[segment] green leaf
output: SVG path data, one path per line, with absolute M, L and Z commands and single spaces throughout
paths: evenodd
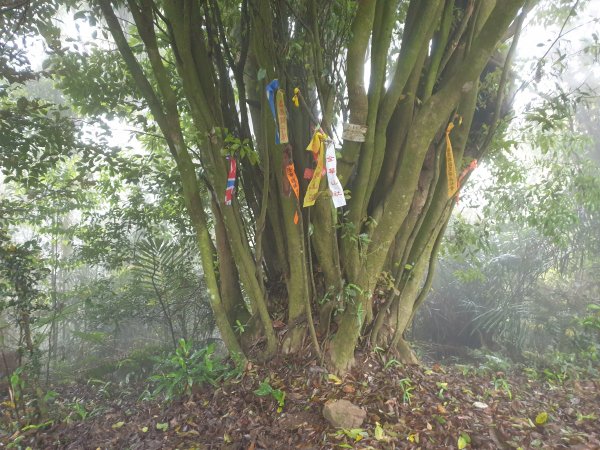
M 328 374 L 328 380 L 333 383 L 337 385 L 342 384 L 342 380 L 334 374 Z
M 374 432 L 374 436 L 376 440 L 380 441 L 385 439 L 385 433 L 379 422 L 376 422 L 376 424 Z
M 543 425 L 547 422 L 548 418 L 548 416 L 547 412 L 542 412 L 538 414 L 535 419 L 535 423 L 539 425 Z
M 163 431 L 167 431 L 168 427 L 169 427 L 168 423 L 157 423 L 156 425 L 156 429 Z
M 254 391 L 255 394 L 259 396 L 263 396 L 271 394 L 273 391 L 273 389 L 270 384 L 267 378 L 264 381 L 260 383 L 259 388 Z
M 262 68 L 261 67 L 258 71 L 257 78 L 259 81 L 264 79 L 266 76 L 266 69 Z
M 120 421 L 112 425 L 112 429 L 118 429 L 124 426 L 125 422 L 124 421 Z
M 470 437 L 467 433 L 463 432 L 462 431 L 458 439 L 457 445 L 459 450 L 466 448 L 468 444 L 469 445 L 471 441 Z
M 86 11 L 78 11 L 73 15 L 73 19 L 75 20 L 79 20 L 87 18 L 86 17 Z

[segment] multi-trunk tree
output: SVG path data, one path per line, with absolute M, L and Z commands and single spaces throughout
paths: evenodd
M 122 96 L 120 83 L 113 83 L 116 101 L 140 103 L 157 127 L 177 167 L 186 208 L 196 232 L 211 304 L 222 337 L 230 352 L 245 353 L 258 348 L 262 357 L 299 351 L 308 337 L 316 355 L 326 358 L 330 367 L 340 373 L 350 368 L 357 345 L 386 347 L 408 363 L 416 359 L 402 336 L 430 286 L 437 249 L 468 167 L 485 153 L 502 116 L 505 93 L 510 83 L 510 61 L 525 13 L 533 6 L 525 0 L 395 0 L 325 1 L 245 0 L 238 2 L 211 0 L 94 0 L 91 11 L 79 15 L 96 18 L 112 35 L 115 64 L 124 66 L 123 79 L 136 87 L 132 95 Z M 84 74 L 69 73 L 63 83 L 68 88 L 70 76 L 104 82 L 92 72 Z

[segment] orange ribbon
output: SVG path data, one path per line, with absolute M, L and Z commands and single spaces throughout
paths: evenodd
M 286 175 L 290 185 L 299 203 L 299 185 L 297 177 L 295 171 L 293 163 L 286 166 Z M 298 224 L 299 218 L 297 208 L 294 217 L 294 224 Z

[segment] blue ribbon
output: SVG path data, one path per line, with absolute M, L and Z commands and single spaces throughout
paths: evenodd
M 280 139 L 279 134 L 277 120 L 275 105 L 275 95 L 279 87 L 279 83 L 278 79 L 275 79 L 269 83 L 266 88 L 267 97 L 269 102 L 272 113 L 275 123 L 275 143 L 278 144 L 280 143 Z

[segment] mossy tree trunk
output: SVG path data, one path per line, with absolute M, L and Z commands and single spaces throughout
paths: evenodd
M 179 169 L 185 203 L 197 233 L 199 249 L 217 325 L 229 350 L 241 354 L 246 334 L 234 326 L 244 320 L 255 324 L 262 341 L 262 357 L 300 350 L 310 330 L 315 356 L 324 350 L 331 368 L 341 373 L 351 366 L 355 348 L 364 343 L 387 347 L 408 363 L 416 361 L 402 335 L 429 286 L 437 251 L 456 198 L 447 194 L 445 129 L 452 120 L 457 125 L 450 134 L 458 173 L 487 150 L 509 78 L 505 48 L 514 47 L 525 0 L 361 0 L 357 2 L 244 0 L 241 5 L 213 0 L 127 0 L 130 22 L 121 21 L 111 0 L 97 0 L 106 24 Z M 306 168 L 314 168 L 313 156 L 305 150 L 317 125 L 339 146 L 338 175 L 349 197 L 347 206 L 335 210 L 324 179 L 315 207 L 300 208 L 308 183 L 302 176 Z M 300 182 L 300 202 L 285 193 L 284 144 L 275 144 L 276 127 L 265 92 L 266 84 L 277 78 L 285 94 L 293 160 Z M 223 203 L 229 165 L 224 155 L 233 148 L 231 138 L 249 141 L 259 161 L 238 153 L 239 176 L 233 205 Z M 367 127 L 364 142 L 339 139 L 341 121 Z M 277 338 L 273 325 L 274 318 L 288 324 L 282 339 Z M 125 31 L 139 35 L 144 46 L 129 43 Z M 295 87 L 301 88 L 300 108 L 291 105 Z M 504 76 L 484 78 L 482 74 L 497 68 Z M 369 65 L 369 86 L 365 86 L 365 65 Z M 213 196 L 208 200 L 201 195 L 201 186 Z

